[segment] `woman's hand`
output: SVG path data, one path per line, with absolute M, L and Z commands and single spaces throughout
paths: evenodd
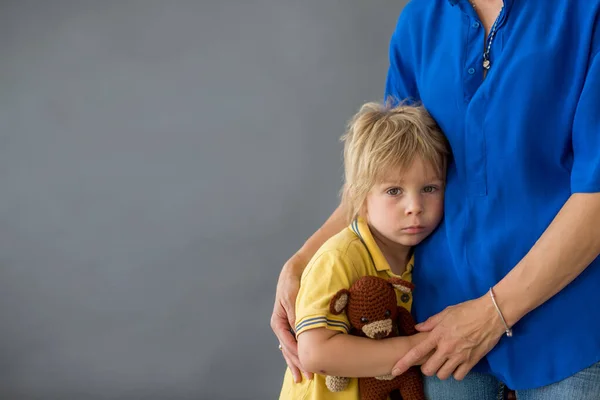
M 475 364 L 480 360 L 494 347 L 505 332 L 504 326 L 488 294 L 479 298 L 449 307 L 415 327 L 420 331 L 430 333 L 428 338 L 410 351 L 395 364 L 392 374 L 399 375 L 429 355 L 428 359 L 421 367 L 422 372 L 428 376 L 436 375 L 441 379 L 448 379 L 451 375 L 458 380 L 462 380 Z
M 294 382 L 301 382 L 302 379 L 301 368 L 298 356 L 298 348 L 296 339 L 292 329 L 295 325 L 295 303 L 299 288 L 300 282 L 300 273 L 307 262 L 297 253 L 288 260 L 284 266 L 278 280 L 275 302 L 270 324 L 273 331 L 278 338 L 283 356 L 294 378 Z M 304 372 L 308 379 L 313 379 L 313 374 Z

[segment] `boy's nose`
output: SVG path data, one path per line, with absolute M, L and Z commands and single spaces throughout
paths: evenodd
M 422 202 L 417 199 L 415 199 L 410 201 L 406 208 L 406 214 L 409 215 L 418 215 L 422 213 L 423 211 L 423 207 Z

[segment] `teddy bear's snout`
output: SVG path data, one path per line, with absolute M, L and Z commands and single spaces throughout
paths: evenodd
M 389 336 L 392 331 L 392 319 L 388 318 L 388 319 L 377 321 L 364 325 L 362 329 L 365 334 L 369 337 L 375 339 L 381 339 Z

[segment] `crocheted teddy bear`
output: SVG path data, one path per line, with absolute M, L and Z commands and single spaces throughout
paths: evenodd
M 397 305 L 397 300 L 394 287 L 405 293 L 410 293 L 414 287 L 412 283 L 399 278 L 386 279 L 374 276 L 364 276 L 359 279 L 348 289 L 342 289 L 335 294 L 330 303 L 330 310 L 332 314 L 338 315 L 345 311 L 350 322 L 351 327 L 350 334 L 379 340 L 384 338 L 411 335 L 418 332 L 414 327 L 415 323 L 409 311 Z M 422 377 L 418 367 L 413 367 L 402 375 L 395 377 L 391 375 L 358 379 L 360 398 L 364 400 L 386 400 L 393 390 L 398 389 L 403 400 L 425 400 Z M 345 390 L 351 378 L 331 376 L 326 376 L 326 383 L 329 390 L 335 392 Z

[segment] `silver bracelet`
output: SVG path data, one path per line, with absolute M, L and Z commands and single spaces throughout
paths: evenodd
M 512 337 L 512 329 L 508 327 L 508 326 L 503 316 L 503 315 L 496 302 L 492 287 L 490 287 L 489 292 L 491 298 L 494 305 L 503 324 L 504 324 L 506 336 L 508 337 Z

